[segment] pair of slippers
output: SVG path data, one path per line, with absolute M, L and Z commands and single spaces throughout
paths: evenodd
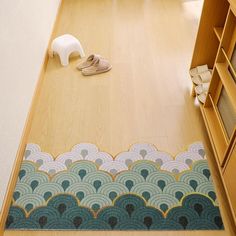
M 83 62 L 77 65 L 77 69 L 82 71 L 82 74 L 86 76 L 94 75 L 106 72 L 110 70 L 111 70 L 112 67 L 110 63 L 105 59 L 99 55 L 95 54 L 92 54 Z
M 195 90 L 198 99 L 201 103 L 205 103 L 207 95 L 209 89 L 210 83 L 212 76 L 212 70 L 207 67 L 209 66 L 205 65 L 200 65 L 202 66 L 197 66 L 197 67 L 190 70 L 190 74 L 192 78 L 192 82 L 196 85 Z

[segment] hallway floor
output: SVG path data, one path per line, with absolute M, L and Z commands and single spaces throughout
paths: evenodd
M 188 72 L 195 40 L 201 8 L 201 1 L 168 0 L 148 1 L 144 0 L 134 1 L 121 0 L 117 1 L 103 0 L 67 0 L 63 2 L 54 37 L 65 33 L 69 33 L 79 38 L 84 48 L 86 55 L 97 53 L 109 59 L 114 68 L 110 72 L 90 77 L 84 77 L 76 68 L 77 63 L 81 61 L 78 57 L 71 58 L 69 67 L 61 67 L 58 57 L 49 60 L 43 83 L 36 107 L 28 142 L 40 144 L 42 150 L 56 156 L 71 149 L 76 143 L 87 142 L 96 144 L 100 150 L 104 150 L 114 156 L 120 152 L 127 150 L 133 144 L 139 142 L 153 143 L 160 150 L 164 150 L 174 155 L 182 151 L 190 144 L 196 141 L 203 141 L 208 152 L 209 160 L 220 203 L 225 201 L 222 187 L 211 152 L 210 145 L 198 105 L 190 95 L 191 83 Z M 229 209 L 222 204 L 221 210 L 226 230 L 222 231 L 152 232 L 145 232 L 145 235 L 186 236 L 202 235 L 213 236 L 222 235 L 228 236 L 233 235 L 227 211 Z M 113 235 L 122 235 L 131 236 L 144 234 L 141 232 L 87 232 L 66 232 L 66 235 Z M 25 232 L 7 231 L 4 236 L 43 235 L 51 235 L 56 236 L 65 235 L 65 232 Z

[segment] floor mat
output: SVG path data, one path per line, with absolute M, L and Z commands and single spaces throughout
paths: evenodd
M 55 158 L 49 154 L 41 151 L 40 147 L 35 144 L 28 144 L 25 153 L 6 224 L 6 229 L 51 230 L 175 230 L 219 230 L 224 228 L 210 172 L 202 143 L 198 142 L 189 146 L 187 150 L 174 157 L 167 153 L 159 150 L 152 144 L 134 144 L 127 152 L 123 152 L 114 157 L 105 152 L 99 151 L 96 145 L 85 143 L 75 145 L 70 152 L 64 153 Z

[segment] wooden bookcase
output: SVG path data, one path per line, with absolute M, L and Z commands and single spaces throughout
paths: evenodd
M 201 18 L 190 69 L 200 65 L 207 64 L 209 68 L 213 69 L 211 82 L 205 103 L 200 105 L 201 112 L 206 126 L 219 170 L 231 208 L 235 223 L 236 223 L 236 0 L 205 0 L 203 6 Z M 195 96 L 194 91 L 191 95 Z M 195 86 L 193 83 L 193 91 Z

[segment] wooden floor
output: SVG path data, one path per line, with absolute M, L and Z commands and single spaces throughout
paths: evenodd
M 184 7 L 192 1 L 172 0 L 71 0 L 64 0 L 58 22 L 55 36 L 66 33 L 71 33 L 79 38 L 87 55 L 91 53 L 98 53 L 109 59 L 113 66 L 111 72 L 91 77 L 84 77 L 75 68 L 79 60 L 75 56 L 68 67 L 61 67 L 58 58 L 50 59 L 47 68 L 35 113 L 28 141 L 39 144 L 44 152 L 48 152 L 55 156 L 70 150 L 73 145 L 82 142 L 88 142 L 95 143 L 100 149 L 114 155 L 127 150 L 131 144 L 138 142 L 149 142 L 155 144 L 159 149 L 167 151 L 174 155 L 181 151 L 192 142 L 202 140 L 208 149 L 211 169 L 213 173 L 225 226 L 226 231 L 150 232 L 66 232 L 67 235 L 75 236 L 106 235 L 132 236 L 136 235 L 165 236 L 223 235 L 227 236 L 234 235 L 231 225 L 225 198 L 213 158 L 210 154 L 210 145 L 200 112 L 199 107 L 194 105 L 194 101 L 190 94 L 190 82 L 188 71 L 196 34 L 198 20 Z M 21 236 L 25 235 L 36 236 L 42 235 L 63 236 L 65 232 L 28 232 L 6 231 L 4 236 Z

